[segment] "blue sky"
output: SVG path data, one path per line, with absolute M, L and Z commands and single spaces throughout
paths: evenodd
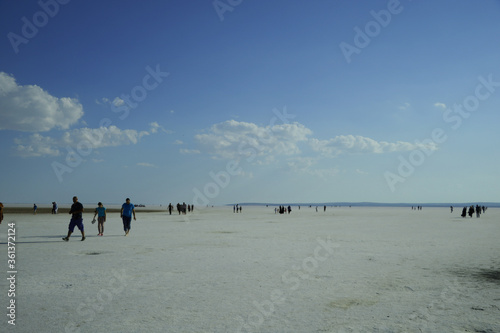
M 197 205 L 243 202 L 316 202 L 341 201 L 410 202 L 469 202 L 500 201 L 498 163 L 499 159 L 500 81 L 498 32 L 500 28 L 500 1 L 236 1 L 90 1 L 1 1 L 0 6 L 0 139 L 1 171 L 0 201 L 7 203 L 31 203 L 70 202 L 74 194 L 83 202 L 121 203 L 128 196 L 136 203 L 165 204 L 185 201 Z

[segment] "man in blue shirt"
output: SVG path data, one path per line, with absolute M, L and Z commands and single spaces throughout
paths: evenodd
M 131 224 L 132 214 L 135 221 L 136 219 L 134 205 L 130 203 L 130 199 L 128 197 L 125 202 L 122 206 L 121 211 L 121 216 L 123 223 L 125 234 L 126 237 L 128 235 L 131 228 Z
M 83 206 L 79 201 L 78 203 L 78 199 L 75 195 L 73 198 L 73 204 L 70 209 L 69 214 L 72 214 L 72 217 L 70 221 L 67 237 L 61 239 L 65 240 L 63 241 L 68 241 L 70 237 L 74 230 L 75 226 L 81 231 L 82 237 L 81 241 L 84 241 L 85 239 L 84 229 L 83 222 L 82 214 L 84 210 Z

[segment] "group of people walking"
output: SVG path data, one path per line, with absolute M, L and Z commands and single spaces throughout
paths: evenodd
M 463 207 L 461 217 L 465 218 L 467 215 L 467 214 L 472 218 L 474 214 L 475 212 L 478 219 L 483 212 L 484 214 L 488 207 L 476 205 L 476 207 L 473 206 L 475 205 L 471 205 L 467 211 L 467 207 Z
M 74 231 L 76 226 L 80 231 L 82 236 L 81 241 L 86 240 L 82 215 L 85 207 L 78 201 L 78 197 L 74 195 L 73 202 L 69 214 L 72 215 L 68 228 L 68 235 L 62 239 L 67 242 Z M 126 236 L 130 233 L 132 216 L 134 220 L 136 220 L 135 209 L 134 205 L 130 202 L 130 198 L 126 198 L 125 202 L 122 206 L 120 212 L 120 216 L 122 219 L 125 235 Z M 106 220 L 106 209 L 101 202 L 99 202 L 94 214 L 92 224 L 96 223 L 96 215 L 98 218 L 97 220 L 98 224 L 98 236 L 103 236 L 104 228 L 104 224 Z
M 52 202 L 52 208 L 51 213 L 53 214 L 57 214 L 58 212 L 58 206 L 56 202 Z M 38 210 L 38 206 L 35 204 L 37 203 L 33 204 L 33 211 L 34 215 L 36 215 Z
M 280 204 L 279 208 L 275 208 L 275 214 L 279 212 L 279 214 L 283 214 L 287 213 L 290 214 L 292 210 L 290 204 L 288 207 L 282 206 Z
M 237 204 L 233 206 L 233 213 L 241 213 L 242 211 L 242 206 L 241 206 L 238 204 Z
M 177 203 L 176 207 L 179 215 L 184 214 L 184 215 L 188 213 L 186 212 L 194 212 L 194 205 L 186 205 L 186 203 L 184 201 L 183 204 L 181 204 Z M 170 203 L 169 202 L 168 211 L 169 211 L 169 215 L 172 215 L 173 207 L 174 206 Z
M 53 214 L 57 214 L 58 212 L 58 206 L 56 202 L 52 202 L 52 208 L 51 213 Z M 35 204 L 37 203 L 33 204 L 33 211 L 34 215 L 36 215 L 38 210 L 38 206 Z

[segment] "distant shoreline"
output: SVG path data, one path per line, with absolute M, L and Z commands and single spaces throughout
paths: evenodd
M 425 208 L 448 208 L 452 206 L 457 209 L 465 207 L 480 205 L 489 208 L 500 208 L 500 203 L 496 202 L 490 202 L 473 201 L 466 203 L 387 203 L 365 202 L 341 202 L 319 203 L 251 203 L 247 202 L 212 205 L 209 206 L 221 208 L 227 207 L 231 208 L 236 205 L 244 207 L 276 207 L 280 206 L 303 207 L 321 207 L 325 206 L 329 207 L 374 208 L 409 208 L 419 206 Z M 3 202 L 4 208 L 4 214 L 33 214 L 33 204 L 25 203 L 7 203 Z M 168 212 L 168 205 L 151 204 L 147 205 L 135 206 L 136 212 L 148 213 L 161 212 Z M 37 204 L 37 214 L 51 214 L 52 210 L 52 204 Z M 121 204 L 104 204 L 108 213 L 119 213 L 121 209 Z M 71 206 L 71 203 L 60 203 L 58 211 L 59 214 L 63 213 L 67 214 Z M 85 209 L 85 213 L 94 213 L 97 204 L 82 203 Z M 195 206 L 195 210 L 202 210 L 209 207 L 205 206 Z M 173 212 L 176 212 L 175 203 L 174 205 Z
M 287 206 L 301 206 L 306 207 L 311 206 L 344 207 L 348 206 L 355 207 L 414 207 L 419 206 L 431 208 L 432 207 L 463 207 L 473 205 L 478 205 L 485 206 L 489 208 L 500 208 L 500 203 L 496 202 L 490 202 L 472 201 L 468 203 L 387 203 L 365 202 L 338 202 L 316 203 L 241 203 L 227 204 L 227 206 L 231 206 L 237 204 L 241 206 L 278 206 L 282 205 Z
M 374 205 L 348 204 L 322 204 L 282 204 L 280 205 L 296 207 L 300 206 L 304 208 L 315 207 L 321 207 L 326 206 L 330 208 L 385 208 L 407 208 L 421 206 L 424 208 L 448 208 L 452 206 L 456 209 L 460 209 L 463 207 L 468 207 L 473 204 L 445 204 L 441 205 L 437 204 L 407 204 L 397 204 L 399 205 L 383 204 Z M 4 214 L 29 214 L 34 215 L 32 206 L 15 204 L 14 206 L 4 205 Z M 136 207 L 135 210 L 138 213 L 168 213 L 168 206 L 150 206 L 148 207 Z M 37 209 L 37 215 L 52 214 L 52 206 L 44 205 L 39 205 Z M 263 204 L 243 203 L 237 205 L 244 207 L 261 207 L 266 208 L 266 206 L 273 207 L 277 207 L 281 204 Z M 121 205 L 111 205 L 106 207 L 106 212 L 116 214 L 121 212 Z M 63 205 L 58 210 L 58 214 L 66 215 L 69 213 L 70 205 Z M 94 214 L 96 206 L 84 205 L 84 214 Z M 491 208 L 500 208 L 500 204 L 485 203 L 484 206 Z M 215 206 L 210 208 L 217 208 L 230 209 L 232 212 L 232 203 L 224 206 Z M 204 211 L 208 207 L 195 207 L 195 212 L 199 212 Z M 173 214 L 177 214 L 177 211 L 174 206 Z

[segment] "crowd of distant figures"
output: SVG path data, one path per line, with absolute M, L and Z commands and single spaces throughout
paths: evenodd
M 275 214 L 286 214 L 286 213 L 290 214 L 292 211 L 292 209 L 290 205 L 287 206 L 287 207 L 280 205 L 279 207 L 275 207 L 274 212 L 275 210 Z M 323 207 L 323 211 L 326 212 L 327 207 L 325 204 Z M 301 206 L 299 205 L 297 205 L 299 211 L 301 208 Z M 318 206 L 315 207 L 316 212 L 318 212 Z M 312 208 L 312 205 L 309 205 L 309 208 Z M 268 207 L 268 205 L 265 206 Z M 349 208 L 351 207 L 350 205 Z M 336 205 L 335 207 L 337 207 Z
M 478 205 L 472 205 L 469 207 L 463 207 L 461 217 L 465 218 L 467 215 L 472 218 L 475 213 L 477 218 L 478 218 L 487 211 L 487 207 Z M 188 205 L 184 202 L 181 204 L 177 202 L 176 208 L 179 215 L 183 214 L 187 214 L 189 212 L 194 212 L 194 205 Z M 291 206 L 289 205 L 286 207 L 281 205 L 275 208 L 275 214 L 290 214 L 292 210 Z M 242 206 L 238 204 L 233 205 L 233 213 L 242 213 Z M 58 214 L 58 205 L 56 202 L 52 202 L 52 209 L 51 214 Z M 169 213 L 171 216 L 174 209 L 174 206 L 170 203 L 168 206 Z M 422 210 L 423 206 L 412 206 L 411 209 L 414 210 Z M 34 203 L 33 208 L 34 214 L 38 214 L 37 213 L 38 206 Z M 450 212 L 453 213 L 454 207 L 450 205 Z M 326 212 L 327 205 L 323 206 L 323 211 Z M 137 207 L 145 207 L 145 205 L 137 205 Z M 316 206 L 316 212 L 318 212 L 318 206 Z M 298 210 L 300 210 L 301 206 L 298 206 Z M 312 208 L 312 205 L 309 205 L 309 208 Z M 266 205 L 267 208 L 270 205 Z
M 479 218 L 482 213 L 486 213 L 485 212 L 487 209 L 487 207 L 483 206 L 476 205 L 476 207 L 473 206 L 475 205 L 471 205 L 467 211 L 467 207 L 463 207 L 461 217 L 465 218 L 467 215 L 467 214 L 472 218 L 475 212 L 477 218 Z M 451 206 L 451 211 L 452 213 L 453 209 Z
M 240 206 L 238 205 L 240 204 L 237 204 L 233 206 L 233 213 L 241 213 L 242 211 L 242 207 Z
M 177 203 L 176 207 L 179 215 L 184 214 L 184 215 L 188 213 L 186 212 L 194 212 L 194 205 L 186 205 L 186 203 L 184 201 L 183 204 Z M 171 203 L 169 203 L 168 208 L 169 213 L 171 216 L 174 207 L 173 206 Z
M 289 207 L 288 205 L 287 209 L 285 206 L 279 206 L 279 208 L 275 208 L 275 214 L 279 212 L 279 214 L 283 214 L 287 213 L 290 214 L 292 210 L 290 205 Z

